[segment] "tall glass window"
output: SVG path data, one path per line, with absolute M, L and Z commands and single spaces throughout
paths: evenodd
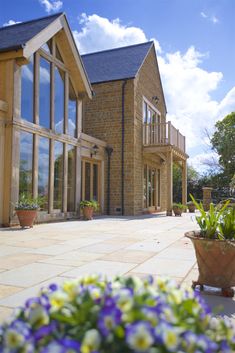
M 31 57 L 28 64 L 22 66 L 21 81 L 21 118 L 22 118 L 30 122 L 33 122 L 33 95 L 34 89 L 33 91 L 34 79 L 34 62 L 33 57 Z
M 98 166 L 97 164 L 93 164 L 93 199 L 97 201 L 98 201 Z
M 42 49 L 49 54 L 53 53 L 52 52 L 51 48 L 52 50 L 52 44 L 51 40 L 49 41 L 48 42 L 43 44 L 41 48 Z
M 144 207 L 146 208 L 148 207 L 147 200 L 148 199 L 147 194 L 147 165 L 144 165 L 144 172 L 143 187 L 143 191 L 144 203 Z
M 72 86 L 71 81 L 69 84 L 69 92 L 68 111 L 68 134 L 74 137 L 76 137 L 76 130 L 77 132 L 76 125 L 76 97 L 75 92 Z
M 54 147 L 54 209 L 58 210 L 62 210 L 63 181 L 63 143 L 56 141 L 55 140 Z
M 23 194 L 32 195 L 32 177 L 33 155 L 33 134 L 28 133 L 24 131 L 20 132 L 20 155 L 19 176 L 19 195 Z
M 91 190 L 90 186 L 91 182 L 91 164 L 89 162 L 85 162 L 85 200 L 90 200 L 91 198 Z
M 56 133 L 63 133 L 64 131 L 64 72 L 56 67 L 55 70 L 55 97 L 54 101 L 55 107 L 55 113 L 54 117 L 55 125 L 55 129 Z
M 48 203 L 49 181 L 49 139 L 44 137 L 40 137 L 39 139 L 38 154 L 38 196 L 43 198 L 43 203 L 41 207 L 44 210 L 48 210 Z
M 50 63 L 46 60 L 44 58 L 40 57 L 40 67 L 39 82 L 40 86 L 39 93 L 39 124 L 44 127 L 49 128 L 50 128 Z
M 68 145 L 68 175 L 67 194 L 67 210 L 70 212 L 75 211 L 75 185 L 76 165 L 76 147 L 71 145 Z

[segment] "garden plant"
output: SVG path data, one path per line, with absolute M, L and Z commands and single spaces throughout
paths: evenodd
M 220 318 L 212 317 L 210 310 L 198 293 L 194 293 L 191 289 L 182 289 L 170 280 L 159 278 L 154 280 L 150 277 L 144 280 L 137 278 L 117 278 L 111 281 L 104 280 L 98 276 L 92 275 L 76 280 L 70 280 L 59 286 L 53 283 L 47 288 L 42 290 L 40 296 L 28 300 L 23 308 L 19 309 L 10 322 L 3 324 L 0 330 L 0 353 L 36 352 L 41 353 L 139 353 L 171 353 L 232 353 L 235 349 L 235 332 L 231 322 Z
M 99 208 L 99 203 L 95 200 L 84 200 L 80 202 L 80 208 L 82 209 L 83 213 L 83 218 L 86 220 L 92 220 L 93 216 L 93 212 L 98 210 Z
M 191 194 L 192 200 L 199 211 L 200 215 L 195 217 L 201 231 L 192 231 L 185 233 L 186 237 L 190 238 L 193 243 L 195 249 L 199 271 L 199 276 L 197 280 L 193 282 L 193 287 L 199 284 L 202 290 L 204 285 L 206 285 L 221 288 L 222 295 L 232 297 L 235 291 L 231 288 L 235 286 L 235 209 L 227 206 L 229 205 L 229 200 L 222 206 L 215 206 L 211 203 L 208 212 L 205 211 L 202 204 L 197 202 Z

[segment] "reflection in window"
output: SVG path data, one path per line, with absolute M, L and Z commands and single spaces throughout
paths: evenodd
M 144 183 L 143 187 L 144 201 L 144 208 L 147 208 L 148 207 L 147 200 L 148 196 L 147 198 L 147 166 L 145 163 L 144 168 L 144 176 L 143 185 Z
M 33 155 L 33 134 L 32 134 L 25 132 L 20 132 L 20 156 L 19 177 L 19 192 L 20 196 L 23 192 L 24 193 L 28 195 L 32 195 L 32 177 Z
M 31 57 L 29 62 L 27 65 L 23 65 L 22 67 L 21 76 L 21 117 L 26 120 L 30 122 L 33 122 L 33 84 L 34 70 L 34 66 L 33 57 Z
M 55 140 L 54 149 L 54 209 L 62 210 L 62 203 L 63 183 L 63 143 L 56 141 Z
M 85 162 L 85 200 L 90 200 L 91 198 L 90 181 L 91 183 L 91 164 L 87 162 Z
M 38 196 L 43 198 L 43 205 L 40 207 L 44 210 L 48 210 L 48 202 L 49 180 L 49 140 L 48 138 L 41 137 L 39 138 L 38 155 Z
M 98 201 L 98 166 L 97 164 L 93 164 L 93 199 L 97 201 Z
M 40 76 L 39 80 L 40 86 L 39 109 L 39 124 L 44 127 L 49 128 L 50 128 L 50 63 L 46 60 L 44 58 L 40 57 Z
M 47 41 L 49 42 L 43 44 L 41 48 L 42 49 L 49 54 L 51 54 L 52 49 L 51 51 L 52 46 L 51 45 L 51 41 Z
M 75 92 L 72 86 L 71 82 L 69 82 L 69 92 L 68 111 L 68 134 L 74 137 L 76 137 L 76 97 Z
M 55 129 L 56 133 L 63 133 L 64 131 L 64 72 L 56 67 L 55 70 L 55 101 L 54 99 L 55 107 L 55 113 L 54 117 L 55 123 Z
M 67 195 L 67 210 L 70 212 L 75 211 L 75 188 L 76 162 L 76 147 L 71 145 L 68 145 L 68 176 Z

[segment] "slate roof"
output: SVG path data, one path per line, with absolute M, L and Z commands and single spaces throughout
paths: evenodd
M 87 73 L 90 81 L 92 84 L 97 83 L 132 78 L 135 77 L 153 43 L 152 41 L 145 43 L 123 47 L 82 55 L 82 59 Z
M 22 49 L 26 43 L 45 28 L 52 23 L 55 19 L 59 17 L 63 13 L 58 13 L 53 15 L 21 23 L 13 25 L 2 27 L 0 29 L 0 52 L 4 52 L 12 50 Z

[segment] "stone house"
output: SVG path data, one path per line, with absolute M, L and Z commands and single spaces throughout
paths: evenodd
M 8 225 L 16 223 L 14 212 L 14 205 L 22 193 L 30 194 L 34 197 L 43 196 L 43 204 L 38 216 L 38 221 L 47 221 L 77 217 L 81 198 L 82 173 L 81 168 L 84 163 L 87 174 L 89 169 L 91 185 L 86 185 L 87 194 L 82 196 L 97 198 L 103 208 L 104 198 L 103 191 L 105 148 L 107 143 L 82 132 L 82 107 L 84 99 L 92 99 L 92 89 L 66 18 L 64 14 L 60 13 L 55 15 L 9 26 L 0 29 L 0 225 Z M 98 148 L 100 153 L 95 154 Z
M 54 15 L 6 27 L 0 28 L 0 225 L 7 226 L 18 222 L 14 213 L 14 206 L 22 193 L 43 197 L 43 204 L 38 215 L 38 222 L 78 218 L 80 199 L 96 199 L 100 204 L 101 213 L 134 215 L 159 210 L 167 210 L 170 215 L 172 204 L 172 162 L 176 162 L 182 166 L 183 176 L 183 202 L 186 202 L 186 167 L 185 138 L 166 119 L 166 108 L 153 42 L 86 55 L 81 58 L 78 51 L 65 15 L 60 13 Z
M 81 57 L 83 61 L 95 94 L 92 100 L 85 99 L 83 107 L 84 111 L 83 130 L 86 134 L 105 141 L 108 145 L 104 172 L 105 178 L 105 204 L 104 212 L 109 214 L 136 215 L 146 212 L 167 211 L 167 215 L 171 215 L 173 190 L 172 183 L 173 163 L 180 165 L 182 169 L 182 202 L 186 204 L 187 196 L 187 171 L 186 162 L 188 157 L 186 153 L 185 138 L 166 118 L 167 112 L 154 43 L 149 42 L 135 45 L 88 54 Z

